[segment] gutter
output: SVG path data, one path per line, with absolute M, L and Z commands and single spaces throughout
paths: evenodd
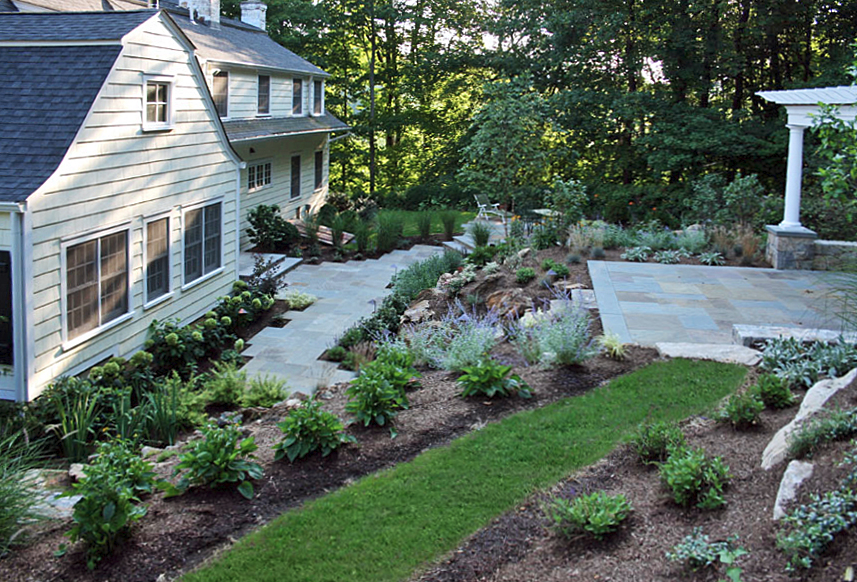
M 337 131 L 341 131 L 340 129 L 330 128 L 325 129 L 309 130 L 302 131 L 252 137 L 238 138 L 230 138 L 230 142 L 235 143 L 240 142 L 265 140 L 304 135 L 310 135 L 322 133 L 333 133 Z M 351 135 L 351 131 L 349 133 L 345 135 Z
M 315 72 L 304 70 L 283 68 L 259 64 L 243 61 L 229 61 L 217 59 L 205 59 L 205 63 L 224 65 L 232 67 L 247 69 L 251 69 L 269 72 L 282 73 L 311 77 L 319 77 L 327 79 L 333 76 L 323 71 Z

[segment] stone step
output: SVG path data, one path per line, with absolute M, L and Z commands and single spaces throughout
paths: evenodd
M 761 353 L 748 347 L 724 344 L 680 343 L 660 342 L 655 345 L 661 357 L 711 360 L 726 363 L 731 363 L 749 366 L 756 366 L 761 360 Z
M 451 241 L 447 241 L 443 242 L 443 247 L 446 249 L 458 252 L 464 255 L 469 254 L 471 249 L 463 244 L 455 240 Z
M 734 324 L 732 332 L 733 343 L 739 345 L 748 347 L 766 341 L 781 338 L 790 338 L 805 342 L 817 341 L 830 342 L 836 342 L 841 338 L 850 343 L 857 343 L 857 332 L 843 332 L 827 329 L 805 328 L 798 328 L 779 326 L 760 326 L 741 324 Z
M 303 259 L 280 254 L 270 254 L 260 254 L 265 261 L 273 260 L 274 262 L 267 271 L 278 278 L 281 277 L 301 264 Z M 255 266 L 255 258 L 258 254 L 242 252 L 239 256 L 239 279 L 244 280 L 249 279 L 253 274 Z

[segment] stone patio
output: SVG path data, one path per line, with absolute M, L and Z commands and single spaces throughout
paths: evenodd
M 810 330 L 816 328 L 839 330 L 841 324 L 836 315 L 825 273 L 810 271 L 780 271 L 769 269 L 668 265 L 644 263 L 589 261 L 588 265 L 604 330 L 616 334 L 625 342 L 651 346 L 659 342 L 710 344 L 732 344 L 733 325 L 740 324 L 781 327 Z

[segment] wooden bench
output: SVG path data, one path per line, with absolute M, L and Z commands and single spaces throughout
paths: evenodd
M 319 225 L 318 230 L 318 242 L 329 246 L 333 246 L 333 234 L 330 228 L 323 225 Z M 287 221 L 295 226 L 302 237 L 306 237 L 306 227 L 304 221 L 297 219 L 290 219 Z M 347 244 L 354 239 L 354 235 L 350 233 L 344 232 L 342 234 L 342 245 Z

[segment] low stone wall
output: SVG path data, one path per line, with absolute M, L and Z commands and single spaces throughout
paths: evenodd
M 816 240 L 813 245 L 814 249 L 814 256 L 812 260 L 812 270 L 829 271 L 840 270 L 850 267 L 857 267 L 857 242 L 834 241 L 822 240 Z

